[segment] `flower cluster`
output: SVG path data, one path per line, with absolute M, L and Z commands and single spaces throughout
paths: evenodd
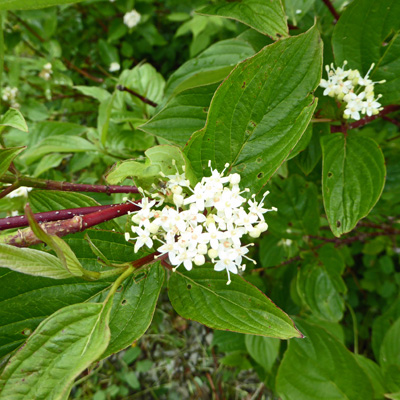
M 46 63 L 43 67 L 42 71 L 39 74 L 40 77 L 46 80 L 50 80 L 51 76 L 53 72 L 52 68 L 52 64 L 50 63 Z
M 137 10 L 132 10 L 124 15 L 123 19 L 124 23 L 128 28 L 132 28 L 139 24 L 139 23 L 141 19 L 141 14 L 136 11 Z
M 20 106 L 16 99 L 19 91 L 18 92 L 18 88 L 14 87 L 12 88 L 9 86 L 8 86 L 4 88 L 2 92 L 2 100 L 6 102 L 10 103 L 11 107 L 17 108 L 21 107 Z
M 163 176 L 169 180 L 163 183 L 162 196 L 171 199 L 176 207 L 165 206 L 161 209 L 164 200 L 159 201 L 143 198 L 138 205 L 141 209 L 137 212 L 133 213 L 131 230 L 136 235 L 132 239 L 129 231 L 125 233 L 126 240 L 135 240 L 135 253 L 144 245 L 149 248 L 153 248 L 155 241 L 162 243 L 157 245 L 158 257 L 167 254 L 170 263 L 174 266 L 174 270 L 183 264 L 184 268 L 191 270 L 194 265 L 200 266 L 206 262 L 206 257 L 214 263 L 214 270 L 219 271 L 226 270 L 228 275 L 228 285 L 230 281 L 230 273 L 237 274 L 239 269 L 244 270 L 243 258 L 256 262 L 245 255 L 249 252 L 248 246 L 241 243 L 243 236 L 247 234 L 254 238 L 259 237 L 261 233 L 267 230 L 268 226 L 264 219 L 264 213 L 277 210 L 264 208 L 264 201 L 267 191 L 259 203 L 255 201 L 255 194 L 249 201 L 241 195 L 249 190 L 240 191 L 239 185 L 241 177 L 236 173 L 224 177 L 226 166 L 222 173 L 212 169 L 210 163 L 211 177 L 205 177 L 192 189 L 184 174 L 177 170 L 175 175 Z
M 343 117 L 347 119 L 351 118 L 358 121 L 361 118 L 360 113 L 365 114 L 369 116 L 378 114 L 382 109 L 381 105 L 378 101 L 381 95 L 378 95 L 375 99 L 374 88 L 375 83 L 384 83 L 385 79 L 379 82 L 374 82 L 368 77 L 375 64 L 372 64 L 366 75 L 362 78 L 359 71 L 350 69 L 345 70 L 346 60 L 342 67 L 334 68 L 333 64 L 325 66 L 328 76 L 328 80 L 322 79 L 320 83 L 321 87 L 325 88 L 323 94 L 329 96 L 346 103 Z

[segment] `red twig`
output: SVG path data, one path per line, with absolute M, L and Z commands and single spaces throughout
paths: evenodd
M 83 216 L 76 216 L 71 219 L 62 221 L 48 222 L 41 224 L 42 229 L 46 231 L 49 234 L 61 237 L 74 233 L 82 231 L 99 224 L 134 211 L 138 210 L 139 208 L 135 203 L 127 203 L 113 207 L 109 207 Z M 34 235 L 34 234 L 30 228 L 20 231 L 15 235 L 5 237 L 1 237 L 0 242 L 18 247 L 28 247 L 42 242 Z
M 115 193 L 139 193 L 137 187 L 126 185 L 101 185 L 79 184 L 67 182 L 48 180 L 37 179 L 21 176 L 17 178 L 11 175 L 5 175 L 0 178 L 0 182 L 7 183 L 13 183 L 16 179 L 19 186 L 25 186 L 47 190 L 69 191 L 76 192 L 84 192 L 105 193 L 109 195 Z M 0 194 L 0 198 L 4 196 L 4 191 Z M 4 190 L 10 189 L 8 188 Z
M 66 63 L 69 68 L 73 69 L 80 74 L 88 79 L 98 83 L 103 83 L 105 79 L 101 78 L 95 77 L 90 74 L 86 71 L 76 66 L 70 61 L 64 57 L 63 56 L 63 61 Z
M 383 110 L 378 113 L 377 115 L 369 116 L 363 118 L 348 125 L 347 128 L 350 129 L 354 129 L 359 128 L 369 123 L 390 113 L 400 110 L 400 105 L 387 105 L 389 106 L 385 106 Z M 335 125 L 331 126 L 331 133 L 339 132 L 343 132 L 343 127 Z
M 334 17 L 337 22 L 339 18 L 340 18 L 340 16 L 336 10 L 333 6 L 330 0 L 322 0 L 329 10 Z
M 120 91 L 124 91 L 129 93 L 138 98 L 143 102 L 152 106 L 153 107 L 157 107 L 158 105 L 158 104 L 149 99 L 126 87 L 122 85 L 117 85 L 116 89 L 117 88 Z
M 119 206 L 122 204 L 115 204 L 113 205 L 109 205 L 88 207 L 57 210 L 48 212 L 38 213 L 34 214 L 35 220 L 40 223 L 45 222 L 56 221 L 70 219 L 76 216 L 81 216 L 89 214 L 98 211 L 113 207 Z M 16 216 L 0 219 L 0 231 L 7 229 L 25 227 L 29 226 L 26 216 L 22 215 L 20 216 Z

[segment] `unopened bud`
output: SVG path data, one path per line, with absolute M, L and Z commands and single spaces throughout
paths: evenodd
M 125 238 L 125 240 L 128 241 L 130 240 L 130 236 L 129 232 L 125 232 L 125 236 L 124 234 Z
M 261 230 L 257 228 L 254 228 L 253 230 L 249 232 L 249 235 L 254 238 L 258 238 L 261 234 Z
M 133 223 L 138 224 L 139 224 L 139 223 L 141 220 L 140 216 L 138 214 L 134 214 L 136 215 L 133 215 L 131 219 Z
M 158 232 L 159 228 L 159 227 L 156 223 L 152 222 L 149 226 L 148 229 L 150 233 L 155 234 Z
M 193 259 L 195 265 L 200 266 L 205 264 L 205 259 L 204 255 L 200 254 L 198 254 L 194 257 L 194 261 Z
M 172 192 L 172 193 L 180 195 L 181 194 L 183 190 L 181 186 L 177 185 L 173 186 L 171 190 Z
M 260 223 L 255 227 L 258 229 L 262 232 L 265 232 L 268 228 L 268 224 L 266 222 L 262 222 Z
M 215 249 L 212 249 L 208 250 L 208 255 L 211 259 L 215 259 L 218 255 L 218 251 Z
M 241 178 L 239 174 L 238 173 L 234 173 L 229 176 L 230 180 L 230 183 L 234 185 L 240 184 L 239 183 Z
M 179 207 L 183 205 L 184 199 L 184 197 L 182 195 L 178 194 L 174 194 L 173 197 L 173 201 L 175 205 Z
M 199 254 L 207 254 L 208 248 L 206 244 L 202 243 L 198 245 L 197 250 Z

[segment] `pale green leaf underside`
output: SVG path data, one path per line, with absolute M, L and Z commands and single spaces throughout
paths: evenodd
M 295 328 L 293 321 L 266 296 L 255 287 L 236 275 L 231 275 L 232 283 L 226 286 L 227 277 L 224 273 L 215 271 L 209 268 L 199 268 L 189 272 L 177 271 L 171 275 L 169 282 L 169 297 L 174 308 L 182 317 L 197 321 L 214 329 L 225 330 L 284 339 L 295 337 L 301 337 L 301 333 Z
M 53 399 L 64 399 L 68 394 L 75 377 L 101 356 L 108 344 L 110 337 L 108 322 L 109 309 L 105 310 L 102 304 L 86 303 L 72 305 L 61 309 L 42 322 L 34 333 L 29 338 L 24 347 L 13 356 L 3 372 L 0 382 L 0 400 Z
M 288 36 L 288 29 L 286 21 L 286 17 L 280 0 L 243 0 L 239 2 L 229 2 L 222 0 L 215 4 L 206 6 L 196 12 L 200 14 L 213 15 L 234 19 L 243 23 L 277 40 L 283 36 Z
M 0 6 L 0 10 L 20 10 L 37 9 L 42 8 L 59 5 L 71 4 L 79 2 L 83 0 L 2 0 Z
M 0 267 L 5 267 L 17 272 L 35 276 L 41 276 L 56 279 L 65 279 L 74 276 L 64 268 L 59 259 L 52 255 L 38 250 L 26 248 L 17 248 L 17 247 L 4 244 L 0 244 Z
M 28 127 L 26 122 L 23 116 L 20 111 L 16 109 L 10 108 L 4 115 L 1 119 L 0 122 L 0 126 L 7 126 L 15 128 L 24 132 L 28 132 Z M 0 132 L 2 129 L 4 128 L 0 128 Z
M 380 197 L 384 186 L 386 170 L 384 158 L 382 152 L 374 140 L 365 137 L 350 135 L 346 137 L 340 133 L 322 137 L 321 142 L 323 158 L 323 174 L 322 179 L 324 206 L 332 232 L 337 236 L 352 230 L 360 219 L 367 216 Z
M 216 92 L 211 103 L 205 128 L 193 135 L 185 150 L 197 175 L 201 177 L 210 159 L 214 168 L 221 170 L 227 162 L 233 166 L 233 172 L 241 173 L 243 186 L 249 187 L 254 192 L 259 191 L 289 154 L 301 137 L 307 126 L 315 108 L 316 103 L 311 93 L 319 85 L 321 74 L 321 43 L 317 29 L 314 27 L 304 34 L 291 38 L 285 39 L 266 47 L 254 56 L 239 64 Z

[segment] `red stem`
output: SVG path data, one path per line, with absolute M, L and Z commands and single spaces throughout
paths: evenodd
M 89 214 L 94 212 L 103 210 L 109 208 L 119 206 L 122 204 L 115 204 L 111 205 L 107 205 L 88 207 L 57 210 L 48 212 L 38 213 L 34 214 L 35 220 L 40 223 L 45 222 L 64 220 L 70 219 L 76 216 L 81 216 Z M 25 227 L 29 226 L 26 216 L 22 215 L 20 216 L 16 216 L 0 219 L 0 231 L 7 229 Z
M 124 91 L 129 93 L 138 98 L 143 102 L 152 106 L 153 107 L 157 107 L 158 105 L 158 104 L 147 98 L 139 94 L 133 90 L 126 87 L 122 85 L 117 85 L 116 89 L 117 88 L 120 91 Z
M 337 22 L 340 17 L 340 16 L 336 10 L 333 6 L 330 0 L 322 0 L 324 3 L 328 8 L 331 13 L 334 17 Z
M 70 219 L 62 221 L 46 222 L 41 224 L 42 229 L 46 231 L 49 234 L 61 237 L 82 231 L 99 224 L 140 209 L 135 203 L 128 203 L 127 204 L 117 205 L 113 207 L 109 207 L 83 216 L 76 216 Z M 0 242 L 18 247 L 26 247 L 41 243 L 41 242 L 34 234 L 30 228 L 20 231 L 15 235 L 1 238 Z
M 354 129 L 359 128 L 369 123 L 390 113 L 400 110 L 400 105 L 387 105 L 389 106 L 385 106 L 383 110 L 378 113 L 377 115 L 369 116 L 363 118 L 348 125 L 347 128 L 350 129 Z M 340 126 L 334 125 L 330 127 L 332 133 L 338 132 L 342 132 L 344 127 Z

